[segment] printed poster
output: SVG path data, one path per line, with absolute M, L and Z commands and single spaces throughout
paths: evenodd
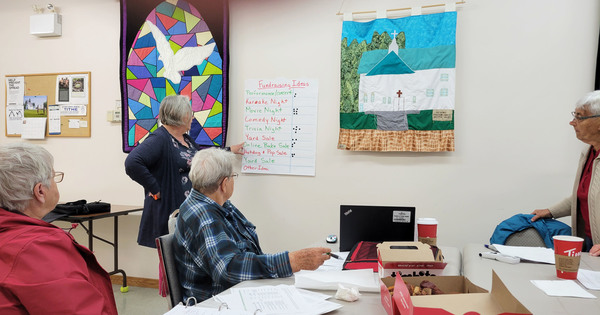
M 17 135 L 21 133 L 24 115 L 24 108 L 23 104 L 24 100 L 24 77 L 10 77 L 6 78 L 7 95 L 6 118 L 6 135 Z

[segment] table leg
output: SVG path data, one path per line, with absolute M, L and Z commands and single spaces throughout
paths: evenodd
M 93 252 L 93 220 L 89 220 L 89 229 L 88 236 L 89 250 Z
M 115 216 L 114 219 L 114 246 L 113 244 L 114 250 L 114 270 L 118 270 L 118 216 Z M 126 285 L 126 280 L 124 275 L 123 284 L 125 287 Z
M 121 273 L 123 276 L 123 282 L 122 286 L 120 290 L 123 294 L 124 293 L 128 292 L 127 279 L 127 278 L 126 274 L 124 270 L 118 268 L 118 216 L 114 216 L 114 238 L 113 242 L 114 254 L 114 270 L 111 274 Z

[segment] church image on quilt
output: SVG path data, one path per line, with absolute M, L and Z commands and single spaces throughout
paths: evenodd
M 362 54 L 358 68 L 358 72 L 360 76 L 359 89 L 359 111 L 377 116 L 377 130 L 409 130 L 409 115 L 418 115 L 422 111 L 432 111 L 431 117 L 435 121 L 453 121 L 454 101 L 455 71 L 454 56 L 455 52 L 453 46 L 441 46 L 425 48 L 419 48 L 399 49 L 395 39 L 398 33 L 391 33 L 394 37 L 388 49 L 367 51 Z

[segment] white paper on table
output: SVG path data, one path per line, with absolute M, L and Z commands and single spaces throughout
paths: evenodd
M 594 271 L 582 269 L 579 269 L 578 272 L 577 280 L 582 284 L 588 289 L 593 290 L 600 290 L 600 271 Z
M 505 255 L 511 256 L 518 257 L 525 260 L 536 262 L 546 263 L 551 264 L 555 264 L 554 254 L 554 250 L 549 248 L 538 247 L 516 246 L 510 246 L 495 244 L 493 244 L 497 251 Z
M 278 285 L 276 286 L 265 286 L 242 288 L 231 288 L 231 294 L 221 294 L 215 297 L 219 302 L 226 303 L 230 310 L 250 311 L 261 310 L 260 314 L 325 314 L 341 307 L 342 305 L 324 300 L 330 296 L 296 289 L 294 286 L 286 285 Z
M 315 270 L 318 271 L 339 271 L 343 269 L 343 265 L 349 253 L 350 252 L 333 252 L 331 253 L 335 254 L 340 257 L 340 259 L 334 258 L 332 257 L 324 262 L 323 265 L 319 266 L 320 267 Z
M 253 315 L 253 312 L 246 312 L 223 309 L 220 310 L 212 308 L 208 308 L 197 306 L 184 306 L 181 302 L 180 303 L 163 315 Z
M 530 280 L 534 285 L 540 289 L 549 296 L 566 297 L 596 298 L 597 297 L 588 292 L 580 286 L 573 280 Z
M 371 292 L 380 292 L 380 286 L 378 280 L 378 274 L 374 273 L 372 269 L 361 269 L 357 270 L 347 270 L 324 272 L 303 270 L 295 273 L 295 286 L 299 288 L 325 290 L 338 290 L 338 283 L 348 287 L 356 288 L 360 291 Z

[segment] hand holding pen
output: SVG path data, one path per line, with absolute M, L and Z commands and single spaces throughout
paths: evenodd
M 339 259 L 343 259 L 341 257 L 331 252 L 330 252 L 326 253 L 326 254 L 333 258 Z

